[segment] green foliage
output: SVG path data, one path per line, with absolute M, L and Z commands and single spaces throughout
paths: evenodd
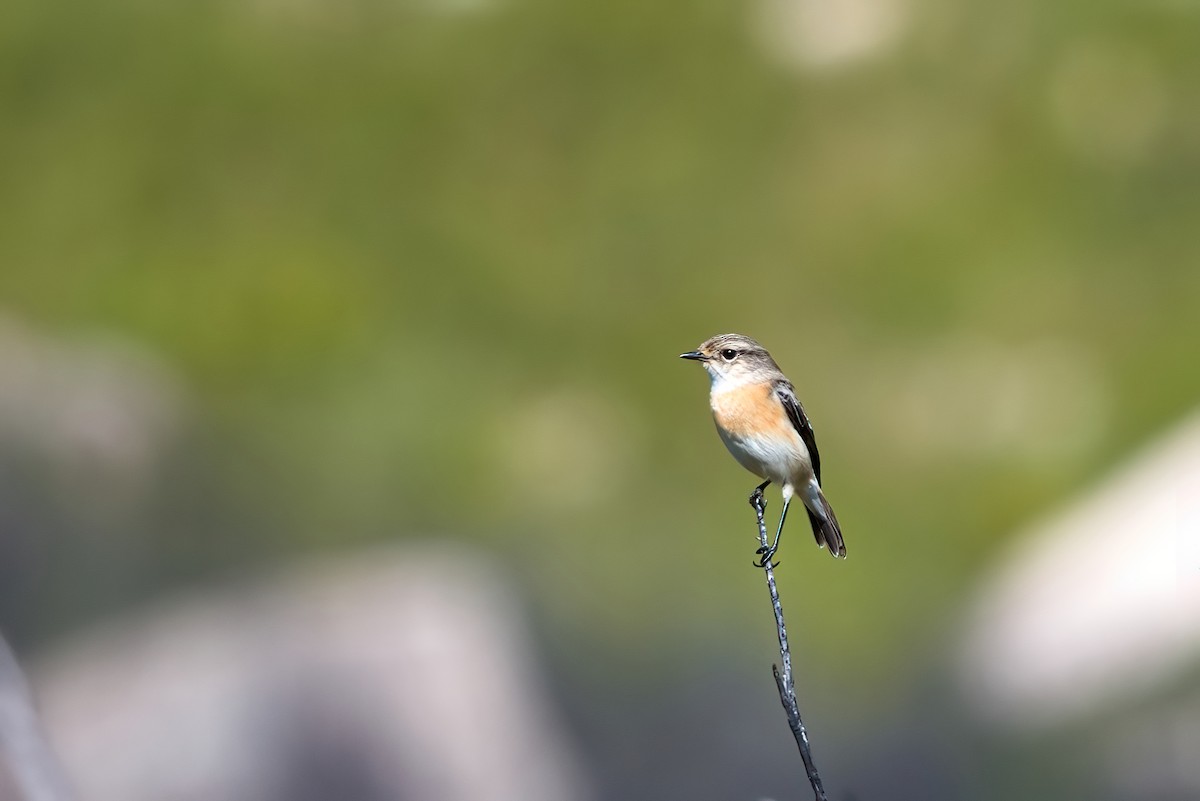
M 396 2 L 108 3 L 8 1 L 0 12 L 0 291 L 4 309 L 48 331 L 116 331 L 146 343 L 183 374 L 202 450 L 179 455 L 194 486 L 160 488 L 185 499 L 147 516 L 144 549 L 185 573 L 309 547 L 348 547 L 379 536 L 471 537 L 511 558 L 554 617 L 607 633 L 630 648 L 661 634 L 672 610 L 719 622 L 761 611 L 748 493 L 754 482 L 725 455 L 707 421 L 704 378 L 674 356 L 722 329 L 760 337 L 792 377 L 816 424 L 830 496 L 845 527 L 851 558 L 841 565 L 814 551 L 799 523 L 782 548 L 784 595 L 801 609 L 820 595 L 837 599 L 833 613 L 795 618 L 822 646 L 816 659 L 887 674 L 943 612 L 1003 536 L 1089 481 L 1196 401 L 1200 271 L 1195 16 L 1165 4 L 914 6 L 897 46 L 850 68 L 803 71 L 773 62 L 754 39 L 745 6 L 711 3 Z M 211 537 L 195 516 L 203 490 L 228 536 Z

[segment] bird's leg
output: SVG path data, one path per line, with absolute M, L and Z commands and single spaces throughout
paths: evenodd
M 757 502 L 763 499 L 763 490 L 771 484 L 771 480 L 767 479 L 755 488 L 749 497 L 749 503 L 753 506 L 757 507 Z
M 759 567 L 765 567 L 774 555 L 778 549 L 781 534 L 787 514 L 791 498 L 785 498 L 780 520 L 776 535 L 772 544 L 769 548 L 760 548 L 755 552 L 763 555 L 760 562 L 755 565 Z

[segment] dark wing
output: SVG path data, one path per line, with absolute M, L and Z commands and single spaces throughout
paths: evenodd
M 783 406 L 791 423 L 797 431 L 809 452 L 815 477 L 820 485 L 821 479 L 820 458 L 812 426 L 790 382 L 784 379 L 775 381 L 773 388 L 775 395 Z

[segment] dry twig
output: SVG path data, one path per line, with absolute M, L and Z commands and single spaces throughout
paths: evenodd
M 816 801 L 828 801 L 822 782 L 813 760 L 808 736 L 799 712 L 794 685 L 787 634 L 781 605 L 773 571 L 774 566 L 768 557 L 762 564 L 766 577 L 775 618 L 782 664 L 782 671 L 776 664 L 772 667 L 781 702 L 801 755 L 809 781 L 814 792 Z M 750 496 L 750 504 L 755 509 L 762 548 L 767 549 L 769 542 L 764 516 L 766 503 L 760 487 Z

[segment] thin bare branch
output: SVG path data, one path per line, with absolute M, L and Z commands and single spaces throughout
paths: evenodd
M 801 717 L 795 692 L 788 639 L 783 613 L 774 575 L 774 566 L 769 558 L 764 558 L 762 564 L 766 577 L 776 623 L 782 666 L 782 671 L 776 664 L 772 667 L 781 702 L 786 714 L 789 726 L 798 746 L 808 779 L 814 792 L 816 801 L 827 801 L 827 797 L 820 777 L 812 757 L 811 748 L 806 730 Z M 766 550 L 769 544 L 767 528 L 764 518 L 766 502 L 760 488 L 750 498 L 750 504 L 755 510 L 762 548 Z

